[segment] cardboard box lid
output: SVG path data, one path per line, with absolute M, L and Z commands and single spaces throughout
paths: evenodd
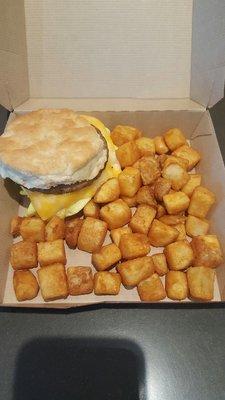
M 30 98 L 140 98 L 152 99 L 188 98 L 199 103 L 205 107 L 210 107 L 223 97 L 225 70 L 225 2 L 220 0 L 131 0 L 74 0 L 40 0 L 36 1 L 26 0 L 9 0 L 1 4 L 0 27 L 0 103 L 9 109 L 14 108 Z

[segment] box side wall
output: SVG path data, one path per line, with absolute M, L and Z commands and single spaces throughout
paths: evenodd
M 10 181 L 0 178 L 0 218 L 1 222 L 0 241 L 0 303 L 3 302 L 6 285 L 8 270 L 9 266 L 10 248 L 12 241 L 12 237 L 10 234 L 10 222 L 12 217 L 18 215 L 19 204 L 22 200 L 19 191 L 19 186 Z M 7 124 L 15 118 L 15 114 L 11 113 L 8 120 Z
M 202 112 L 174 111 L 141 111 L 131 112 L 127 111 L 115 112 L 97 112 L 99 111 L 91 112 L 82 112 L 85 114 L 92 114 L 104 122 L 104 123 L 109 129 L 113 129 L 117 124 L 126 125 L 130 125 L 135 126 L 142 130 L 143 130 L 144 135 L 150 136 L 154 136 L 162 134 L 167 130 L 175 126 L 183 130 L 188 139 L 190 138 L 195 129 L 199 122 L 202 116 Z
M 12 243 L 12 238 L 9 232 L 10 226 L 10 221 L 13 216 L 17 215 L 18 211 L 18 204 L 16 200 L 9 196 L 8 191 L 11 191 L 12 189 L 9 185 L 6 191 L 6 185 L 3 179 L 0 179 L 0 211 L 1 215 L 0 220 L 1 220 L 0 241 L 0 264 L 1 268 L 0 273 L 0 303 L 4 302 L 3 301 L 5 288 L 9 263 L 9 257 L 10 247 Z
M 163 111 L 168 110 L 181 111 L 179 110 L 188 111 L 205 111 L 205 108 L 198 103 L 186 98 L 182 99 L 148 99 L 126 98 L 85 98 L 62 99 L 58 98 L 31 98 L 14 109 L 16 113 L 24 113 L 32 111 L 36 109 L 45 108 L 68 108 L 79 112 L 83 110 L 87 112 L 92 111 L 133 111 Z
M 90 107 L 90 111 L 81 108 L 83 104 L 82 100 L 75 101 L 75 103 L 79 109 L 79 114 L 86 114 L 94 116 L 100 119 L 111 131 L 117 124 L 131 125 L 135 126 L 142 130 L 143 130 L 144 135 L 153 136 L 162 134 L 167 130 L 175 126 L 183 130 L 187 138 L 190 139 L 199 123 L 205 111 L 203 108 L 196 105 L 196 110 L 194 102 L 194 110 L 177 110 L 178 104 L 174 110 L 170 109 L 166 110 L 149 110 L 148 107 L 152 103 L 144 100 L 138 101 L 133 104 L 131 99 L 131 104 L 125 107 L 125 98 L 119 106 L 118 109 L 126 109 L 131 108 L 132 111 L 104 111 L 107 101 L 104 105 L 104 99 L 102 99 L 103 103 L 97 102 L 97 107 L 95 101 L 95 100 L 88 99 L 88 103 Z M 32 104 L 37 108 L 42 107 L 43 102 L 34 99 L 15 109 L 15 114 L 18 115 L 23 114 L 32 110 Z M 66 99 L 66 103 L 56 101 L 53 99 L 47 102 L 43 99 L 44 104 L 49 104 L 51 108 L 59 104 L 63 107 L 69 103 Z M 133 111 L 145 104 L 146 108 L 146 111 Z M 173 106 L 173 101 L 169 104 Z M 134 107 L 134 110 L 132 110 L 132 103 Z M 163 107 L 166 105 L 163 101 Z M 111 100 L 108 101 L 112 105 Z M 74 104 L 73 100 L 71 105 Z
M 225 258 L 225 180 L 225 169 L 222 157 L 212 122 L 209 112 L 205 112 L 198 126 L 193 134 L 193 138 L 190 144 L 202 153 L 202 159 L 199 165 L 196 169 L 196 172 L 202 173 L 202 184 L 215 193 L 217 201 L 210 212 L 209 216 L 207 217 L 210 221 L 210 233 L 218 235 Z M 218 284 L 222 300 L 225 301 L 225 262 L 216 270 L 217 272 Z

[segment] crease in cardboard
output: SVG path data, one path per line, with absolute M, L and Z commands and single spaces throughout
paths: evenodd
M 210 115 L 208 111 L 205 111 L 202 115 L 194 130 L 190 137 L 190 140 L 194 141 L 196 139 L 200 137 L 206 137 L 211 136 L 214 134 L 215 134 L 214 128 Z M 201 127 L 204 123 L 204 121 L 207 116 L 208 118 L 208 122 L 210 126 L 210 131 L 206 132 L 202 132 L 201 129 L 205 129 Z
M 13 111 L 12 103 L 11 103 L 9 91 L 7 87 L 7 83 L 5 81 L 3 82 L 0 78 L 0 85 L 1 101 L 1 105 L 7 109 L 9 111 Z
M 0 54 L 3 53 L 4 53 L 17 56 L 21 56 L 22 55 L 17 52 L 15 52 L 11 50 L 6 50 L 2 48 L 0 48 Z
M 191 87 L 191 99 L 198 103 L 202 105 L 207 109 L 213 107 L 217 102 L 223 98 L 224 94 L 225 72 L 225 62 L 213 68 L 207 69 L 204 71 L 196 65 L 192 66 L 192 75 L 195 87 L 195 88 Z M 193 82 L 191 80 L 191 86 L 193 86 Z
M 7 95 L 8 100 L 7 101 L 7 107 L 8 111 L 12 112 L 14 108 L 13 105 L 13 103 L 11 97 L 9 86 L 9 82 L 4 82 L 3 85 L 5 88 L 5 92 Z
M 207 108 L 211 108 L 213 106 L 222 98 L 223 98 L 223 93 L 225 81 L 225 63 L 224 63 L 221 65 L 214 69 L 214 77 L 211 90 L 210 93 L 209 99 L 207 104 Z
M 205 117 L 205 113 L 203 113 L 199 121 L 193 131 L 193 132 L 190 137 L 190 140 L 193 141 L 198 138 L 201 137 L 207 137 L 212 135 L 212 132 L 206 132 L 202 133 L 201 130 L 201 126 L 203 122 Z M 211 128 L 212 130 L 212 125 Z
M 206 108 L 209 108 L 212 100 L 213 98 L 213 96 L 215 96 L 214 90 L 216 86 L 216 82 L 215 71 L 212 71 L 212 72 L 214 75 L 214 77 L 212 81 L 210 93 L 209 91 L 209 98 L 207 103 Z

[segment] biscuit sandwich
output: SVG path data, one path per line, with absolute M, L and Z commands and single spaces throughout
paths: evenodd
M 99 187 L 110 178 L 117 177 L 120 171 L 120 167 L 115 154 L 116 147 L 110 137 L 110 132 L 101 121 L 91 116 L 79 115 L 71 109 L 41 109 L 17 117 L 7 125 L 6 130 L 0 138 L 0 174 L 4 179 L 8 178 L 21 186 L 21 194 L 28 196 L 31 202 L 25 214 L 30 215 L 38 214 L 45 221 L 55 215 L 66 217 L 78 213 L 94 195 Z

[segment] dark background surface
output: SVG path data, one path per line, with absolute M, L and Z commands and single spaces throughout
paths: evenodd
M 9 309 L 0 308 L 0 400 L 90 400 L 145 400 L 225 400 L 225 310 L 223 305 L 217 306 L 210 305 L 168 306 L 163 304 L 146 306 L 108 306 L 104 305 L 61 311 Z M 225 103 L 223 99 L 212 109 L 211 113 L 222 153 L 225 161 Z M 0 107 L 0 131 L 4 128 L 8 113 Z

